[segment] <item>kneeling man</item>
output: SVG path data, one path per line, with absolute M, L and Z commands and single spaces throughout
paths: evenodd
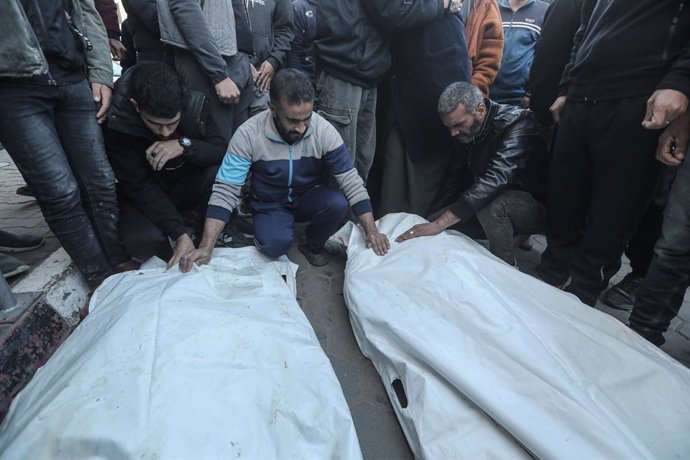
M 439 98 L 438 110 L 444 124 L 458 143 L 457 150 L 459 154 L 448 171 L 443 187 L 435 201 L 435 209 L 441 209 L 429 217 L 430 223 L 417 225 L 395 239 L 400 242 L 414 237 L 436 235 L 451 226 L 473 238 L 488 238 L 491 253 L 512 265 L 516 265 L 514 242 L 518 236 L 526 236 L 543 231 L 547 209 L 535 197 L 545 184 L 537 172 L 546 171 L 545 159 L 529 157 L 537 130 L 533 114 L 528 110 L 496 103 L 483 97 L 478 88 L 466 82 L 456 82 L 446 88 Z
M 292 243 L 294 222 L 309 221 L 304 240 L 298 247 L 312 265 L 321 266 L 328 263 L 328 257 L 322 250 L 326 241 L 338 228 L 344 219 L 349 205 L 364 229 L 368 246 L 378 255 L 384 255 L 389 249 L 388 237 L 379 233 L 376 227 L 368 194 L 342 139 L 334 127 L 313 111 L 314 90 L 309 79 L 296 69 L 283 69 L 273 76 L 270 89 L 270 111 L 264 111 L 245 122 L 234 135 L 217 176 L 209 203 L 203 236 L 199 248 L 182 257 L 180 263 L 181 271 L 189 271 L 194 263 L 203 264 L 208 262 L 217 237 L 239 203 L 242 185 L 251 169 L 251 203 L 254 219 L 254 237 L 256 247 L 268 256 L 277 257 L 285 254 Z M 334 190 L 325 185 L 324 170 L 333 175 L 342 192 Z
M 117 179 L 118 199 L 120 210 L 120 232 L 125 248 L 133 258 L 142 261 L 154 255 L 167 260 L 173 255 L 169 240 L 175 241 L 175 254 L 181 255 L 195 248 L 191 236 L 193 230 L 186 226 L 183 213 L 199 216 L 192 219 L 191 226 L 200 234 L 214 180 L 227 146 L 213 120 L 204 113 L 204 94 L 186 91 L 174 70 L 165 63 L 139 63 L 127 70 L 115 85 L 114 97 L 105 131 L 106 150 Z

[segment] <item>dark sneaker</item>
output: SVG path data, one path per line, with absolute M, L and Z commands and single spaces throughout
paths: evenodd
M 34 197 L 34 194 L 32 190 L 28 185 L 23 185 L 25 186 L 18 187 L 16 191 L 16 194 L 22 196 L 30 197 Z
M 632 273 L 629 273 L 618 283 L 606 290 L 601 297 L 602 302 L 606 305 L 612 308 L 622 310 L 632 310 L 635 300 L 635 294 L 644 279 Z
M 5 278 L 9 278 L 20 274 L 28 271 L 30 267 L 17 259 L 13 257 L 4 254 L 0 254 L 0 269 L 4 277 Z
M 45 240 L 41 237 L 38 237 L 30 235 L 16 235 L 0 230 L 0 251 L 5 252 L 23 252 L 35 249 L 43 245 Z
M 327 254 L 338 256 L 347 257 L 347 249 L 346 245 L 342 243 L 339 239 L 334 238 L 330 238 L 325 244 L 323 249 Z
M 300 252 L 304 255 L 308 262 L 312 265 L 318 267 L 324 266 L 329 263 L 330 260 L 327 254 L 324 252 L 315 253 L 309 249 L 305 241 L 303 241 L 298 244 L 298 248 Z
M 234 222 L 230 222 L 222 231 L 218 238 L 215 246 L 218 247 L 238 248 L 255 245 L 252 238 L 247 238 L 237 227 Z

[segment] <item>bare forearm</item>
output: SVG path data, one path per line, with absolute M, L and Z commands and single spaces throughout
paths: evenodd
M 460 222 L 460 218 L 459 218 L 454 214 L 451 211 L 447 210 L 440 217 L 436 219 L 433 223 L 439 227 L 444 230 L 459 222 Z
M 207 218 L 205 221 L 203 237 L 201 242 L 199 246 L 200 249 L 206 249 L 210 251 L 214 248 L 216 240 L 223 229 L 226 223 L 221 220 L 212 218 Z
M 378 231 L 375 224 L 373 213 L 369 212 L 359 215 L 358 219 L 364 230 L 368 236 L 371 232 L 376 232 Z

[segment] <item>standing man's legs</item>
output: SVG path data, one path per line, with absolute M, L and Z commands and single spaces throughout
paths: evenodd
M 81 202 L 80 185 L 69 162 L 74 162 L 75 173 L 82 178 L 81 188 L 91 188 L 84 179 L 91 171 L 79 170 L 89 163 L 86 159 L 68 158 L 56 128 L 55 111 L 60 99 L 59 88 L 18 83 L 3 83 L 0 87 L 0 139 L 33 192 L 49 226 L 90 284 L 98 284 L 113 272 L 110 264 L 99 242 L 99 238 Z M 100 168 L 96 173 L 102 182 L 108 182 L 112 177 L 112 171 L 106 171 L 97 157 L 96 162 Z M 106 195 L 107 185 L 96 186 L 96 195 Z M 90 203 L 92 215 L 99 214 L 98 204 Z M 91 100 L 91 107 L 83 110 L 95 118 L 95 109 Z M 93 152 L 80 152 L 88 156 Z M 73 134 L 64 137 L 71 140 Z M 109 183 L 114 188 L 114 179 Z M 99 140 L 89 139 L 95 144 Z
M 129 259 L 125 253 L 118 236 L 118 208 L 115 184 L 115 176 L 106 156 L 102 130 L 96 120 L 97 106 L 93 101 L 88 82 L 84 81 L 78 84 L 60 87 L 60 100 L 54 110 L 54 117 L 58 135 L 79 186 L 82 204 L 93 226 L 100 244 L 112 266 L 119 264 Z
M 570 263 L 571 282 L 566 290 L 576 295 L 585 303 L 594 306 L 601 292 L 608 286 L 609 279 L 620 269 L 620 260 L 644 212 L 651 201 L 657 188 L 659 165 L 654 156 L 656 149 L 659 132 L 642 129 L 641 122 L 645 115 L 647 96 L 608 101 L 592 102 L 586 121 L 587 147 L 593 163 L 591 199 L 583 236 L 578 249 Z
M 568 281 L 570 262 L 583 234 L 587 211 L 591 198 L 591 179 L 593 166 L 585 141 L 585 126 L 588 110 L 588 104 L 583 102 L 567 102 L 560 121 L 548 178 L 548 219 L 546 232 L 547 248 L 542 257 L 541 264 L 538 268 L 539 278 L 552 285 L 563 285 Z
M 340 134 L 349 150 L 356 168 L 365 183 L 374 158 L 376 137 L 376 88 L 364 88 L 337 78 L 322 70 L 317 76 L 316 83 L 318 113 L 330 122 Z
M 636 294 L 635 304 L 629 320 L 631 328 L 656 345 L 664 344 L 663 334 L 667 331 L 671 321 L 679 312 L 690 281 L 690 164 L 686 161 L 679 168 L 665 211 L 661 237 L 655 248 L 655 256 L 648 270 L 645 279 Z

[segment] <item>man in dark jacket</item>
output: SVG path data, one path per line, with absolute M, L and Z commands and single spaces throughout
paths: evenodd
M 528 89 L 531 96 L 529 106 L 542 126 L 553 126 L 553 119 L 549 109 L 558 96 L 559 85 L 563 71 L 570 59 L 575 34 L 580 26 L 582 4 L 585 0 L 556 0 L 550 5 L 545 14 L 540 36 L 537 42 L 533 61 L 529 72 Z
M 173 49 L 161 42 L 161 35 L 158 21 L 157 0 L 122 0 L 123 6 L 127 14 L 127 27 L 131 34 L 136 56 L 136 63 L 150 61 L 165 62 L 173 65 Z
M 350 0 L 334 1 L 328 0 L 318 2 L 317 15 L 317 38 L 316 42 L 317 66 L 316 86 L 318 99 L 318 113 L 332 123 L 343 138 L 351 153 L 358 172 L 365 182 L 374 157 L 375 143 L 375 112 L 377 95 L 376 88 L 391 65 L 388 32 L 413 29 L 422 26 L 442 17 L 450 9 L 453 14 L 461 10 L 460 0 L 423 0 L 412 2 L 404 0 Z
M 611 277 L 618 271 L 622 254 L 657 189 L 660 165 L 654 157 L 661 129 L 676 130 L 677 119 L 687 109 L 690 92 L 690 4 L 684 0 L 642 0 L 632 3 L 622 0 L 603 2 L 585 0 L 582 11 L 582 24 L 575 37 L 572 58 L 565 70 L 558 99 L 552 109 L 557 122 L 562 109 L 549 179 L 549 201 L 550 221 L 547 233 L 548 248 L 543 255 L 539 276 L 552 285 L 567 285 L 566 290 L 578 296 L 585 304 L 594 305 Z
M 414 237 L 435 235 L 452 226 L 474 238 L 487 237 L 491 252 L 509 264 L 516 265 L 513 243 L 515 237 L 540 232 L 546 218 L 545 207 L 530 193 L 531 185 L 528 179 L 528 158 L 533 138 L 537 132 L 536 122 L 530 111 L 507 105 L 500 105 L 482 97 L 481 90 L 467 82 L 457 82 L 446 88 L 439 99 L 438 110 L 444 124 L 459 143 L 460 158 L 449 172 L 445 185 L 437 200 L 436 208 L 442 208 L 430 217 L 430 223 L 416 225 L 399 236 L 396 241 L 400 242 Z
M 220 128 L 228 142 L 234 132 L 248 117 L 253 85 L 249 57 L 253 52 L 253 39 L 245 0 L 207 0 L 200 2 L 193 0 L 159 0 L 158 5 L 158 15 L 161 39 L 164 43 L 173 47 L 175 67 L 186 88 L 205 94 L 208 100 L 209 114 Z
M 143 63 L 130 68 L 116 83 L 113 105 L 110 111 L 105 134 L 107 152 L 117 178 L 120 209 L 120 233 L 126 249 L 136 259 L 145 260 L 154 255 L 167 260 L 172 254 L 168 239 L 175 241 L 175 251 L 182 253 L 194 247 L 181 213 L 195 210 L 200 217 L 198 222 L 200 230 L 215 176 L 226 150 L 224 139 L 215 123 L 204 114 L 203 96 L 196 93 L 187 93 L 173 69 L 165 63 Z
M 380 151 L 382 168 L 380 201 L 378 210 L 380 215 L 395 212 L 405 212 L 423 215 L 427 212 L 438 191 L 445 174 L 449 159 L 453 153 L 452 138 L 438 116 L 437 106 L 440 95 L 449 84 L 458 81 L 469 81 L 472 76 L 464 27 L 459 15 L 446 15 L 420 28 L 395 34 L 391 46 L 392 63 L 390 85 L 391 95 L 387 118 L 383 132 L 386 140 Z
M 293 0 L 293 27 L 294 37 L 287 57 L 288 67 L 298 69 L 307 75 L 313 83 L 315 76 L 315 62 L 316 62 L 314 41 L 317 29 L 316 24 L 316 14 L 317 4 L 316 0 Z
M 106 157 L 101 130 L 98 123 L 103 121 L 111 99 L 112 65 L 105 29 L 91 1 L 77 0 L 40 3 L 26 0 L 11 0 L 3 3 L 0 26 L 3 35 L 0 41 L 0 139 L 33 192 L 48 224 L 90 285 L 95 286 L 113 273 L 113 268 L 128 261 L 117 236 L 117 207 L 114 175 Z
M 271 79 L 276 72 L 286 64 L 287 56 L 293 36 L 293 8 L 290 0 L 248 0 L 247 5 L 249 17 L 252 29 L 254 54 L 251 59 L 252 71 L 254 81 L 253 98 L 249 107 L 249 115 L 252 116 L 260 111 L 268 109 L 268 92 Z
M 121 61 L 125 56 L 126 50 L 121 41 L 121 32 L 117 7 L 114 0 L 95 0 L 94 4 L 102 20 L 105 27 L 112 56 L 114 60 Z

